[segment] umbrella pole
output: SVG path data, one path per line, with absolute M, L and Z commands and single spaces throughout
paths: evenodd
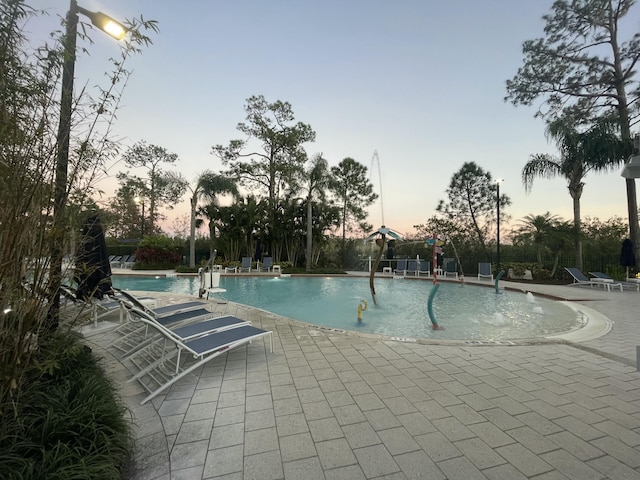
M 375 272 L 376 272 L 383 254 L 385 241 L 385 235 L 383 234 L 381 239 L 377 239 L 376 242 L 379 246 L 379 250 L 373 267 L 370 272 L 370 288 L 374 304 L 377 305 L 377 298 L 375 290 L 374 282 Z

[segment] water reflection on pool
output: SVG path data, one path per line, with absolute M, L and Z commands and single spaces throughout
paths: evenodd
M 490 341 L 542 337 L 577 329 L 583 325 L 583 316 L 565 304 L 516 292 L 502 291 L 498 295 L 493 288 L 456 283 L 442 282 L 434 298 L 433 309 L 436 321 L 446 329 L 433 332 L 427 309 L 428 296 L 433 286 L 432 281 L 414 281 L 403 279 L 380 279 L 376 281 L 377 307 L 371 300 L 368 278 L 342 277 L 270 277 L 226 276 L 221 279 L 221 287 L 228 291 L 221 295 L 227 300 L 253 306 L 287 317 L 327 327 L 400 337 Z M 133 290 L 172 292 L 197 296 L 199 281 L 194 277 L 167 278 L 163 277 L 113 276 L 113 282 L 115 287 Z M 369 306 L 363 313 L 363 322 L 357 322 L 357 308 L 364 298 Z

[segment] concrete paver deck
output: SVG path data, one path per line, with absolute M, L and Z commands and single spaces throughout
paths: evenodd
M 114 334 L 108 332 L 87 338 L 104 358 L 109 372 L 122 386 L 122 395 L 132 412 L 136 438 L 136 459 L 132 478 L 141 479 L 417 479 L 640 479 L 640 374 L 636 369 L 636 348 L 640 343 L 640 295 L 633 292 L 608 292 L 594 288 L 535 285 L 501 282 L 501 286 L 557 296 L 594 309 L 610 318 L 613 327 L 606 335 L 577 344 L 549 343 L 518 345 L 423 344 L 341 332 L 312 326 L 239 305 L 209 302 L 212 310 L 250 320 L 254 325 L 274 332 L 274 352 L 269 354 L 268 343 L 261 340 L 216 358 L 143 406 L 138 403 L 146 394 L 137 383 L 124 383 L 131 374 L 108 348 Z

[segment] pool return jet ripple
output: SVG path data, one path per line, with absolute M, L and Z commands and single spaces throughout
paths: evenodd
M 383 254 L 387 235 L 398 241 L 402 241 L 402 235 L 383 225 L 380 228 L 368 236 L 364 241 L 369 241 L 375 239 L 375 242 L 378 247 L 378 252 L 373 266 L 370 271 L 370 275 L 369 279 L 370 289 L 374 305 L 378 305 L 374 282 L 375 272 L 376 272 Z

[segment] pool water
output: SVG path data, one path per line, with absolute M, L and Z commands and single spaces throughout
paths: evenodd
M 493 288 L 448 282 L 441 283 L 433 302 L 433 312 L 437 322 L 445 330 L 432 330 L 427 308 L 428 297 L 433 285 L 431 281 L 414 281 L 399 279 L 379 279 L 376 283 L 378 305 L 374 305 L 370 294 L 368 278 L 320 277 L 255 277 L 227 276 L 221 278 L 220 286 L 228 291 L 219 296 L 227 300 L 263 309 L 287 317 L 321 326 L 407 338 L 422 338 L 491 341 L 543 337 L 574 330 L 584 325 L 583 315 L 563 303 L 516 292 L 504 291 L 497 295 Z M 194 277 L 167 278 L 163 277 L 113 276 L 114 287 L 129 290 L 169 292 L 197 296 L 200 281 Z M 362 314 L 363 322 L 357 322 L 357 308 L 364 298 L 369 306 Z

